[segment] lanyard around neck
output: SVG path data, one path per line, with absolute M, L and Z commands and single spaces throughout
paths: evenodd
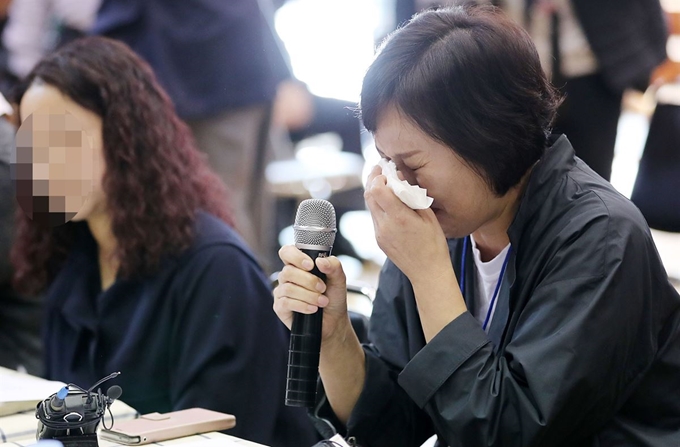
M 495 289 L 494 293 L 490 302 L 483 325 L 483 330 L 486 330 L 490 320 L 494 305 L 500 289 L 512 249 L 512 246 L 510 246 L 504 260 Z M 465 275 L 466 255 L 469 242 L 469 236 L 464 238 L 461 262 L 461 277 L 459 281 L 462 296 L 465 297 Z

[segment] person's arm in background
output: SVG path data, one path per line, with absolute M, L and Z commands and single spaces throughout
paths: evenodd
M 11 153 L 14 142 L 14 127 L 7 121 L 3 118 L 0 118 L 0 196 L 3 198 L 0 202 L 0 285 L 9 283 L 11 279 L 11 269 L 9 255 L 13 232 L 13 226 L 15 206 L 14 192 L 11 181 L 10 174 L 10 165 Z
M 11 246 L 12 234 L 12 225 L 14 213 L 14 199 L 11 185 L 9 164 L 0 159 L 0 197 L 4 197 L 0 202 L 0 285 L 9 284 L 11 279 L 11 268 L 9 254 Z M 9 197 L 9 200 L 4 199 Z
M 102 0 L 52 0 L 53 12 L 54 17 L 65 26 L 84 33 L 89 31 L 94 24 L 101 1 Z
M 18 78 L 25 77 L 41 58 L 62 41 L 61 30 L 53 25 L 57 24 L 67 29 L 85 33 L 93 26 L 101 0 L 24 0 L 16 1 L 0 0 L 0 8 L 7 7 L 8 19 L 2 37 L 3 42 L 8 54 L 7 66 L 9 71 Z
M 94 25 L 97 17 L 97 13 L 101 4 L 101 0 L 52 0 L 53 4 L 52 14 L 59 25 L 58 33 L 56 37 L 55 48 L 58 48 L 70 42 L 86 35 L 90 32 Z
M 233 435 L 268 445 L 279 445 L 281 432 L 298 433 L 300 446 L 312 445 L 316 440 L 312 426 L 303 409 L 283 408 L 288 347 L 288 336 L 284 327 L 272 310 L 272 295 L 268 281 L 253 259 L 236 246 L 224 244 L 210 247 L 195 254 L 190 271 L 180 278 L 182 290 L 179 297 L 177 324 L 171 344 L 173 348 L 171 370 L 172 402 L 174 410 L 198 406 L 236 415 L 236 427 L 228 432 Z
M 9 8 L 12 2 L 12 0 L 0 0 L 0 20 L 4 20 L 8 15 Z
M 675 10 L 677 11 L 669 12 L 669 17 L 670 25 L 669 27 L 671 34 L 680 35 L 680 10 Z
M 48 27 L 49 9 L 45 4 L 45 0 L 20 0 L 11 2 L 9 9 L 9 17 L 2 37 L 3 43 L 8 53 L 8 68 L 11 73 L 19 78 L 24 77 L 44 55 L 48 46 L 49 25 Z
M 24 369 L 31 374 L 38 375 L 42 374 L 42 347 L 40 339 L 40 317 L 42 313 L 42 302 L 40 297 L 26 297 L 17 295 L 11 285 L 12 268 L 9 255 L 13 239 L 13 232 L 16 203 L 10 172 L 11 152 L 14 145 L 15 127 L 1 115 L 0 120 L 0 366 L 16 369 Z
M 680 80 L 680 60 L 674 60 L 667 58 L 663 63 L 654 70 L 651 77 L 651 84 L 658 85 Z M 675 11 L 667 11 L 668 25 L 669 33 L 672 35 L 680 36 L 680 10 Z M 680 54 L 680 48 L 679 48 L 676 54 Z

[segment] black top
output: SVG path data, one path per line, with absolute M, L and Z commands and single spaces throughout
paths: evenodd
M 13 369 L 24 368 L 30 373 L 36 375 L 42 374 L 42 358 L 40 332 L 40 316 L 42 312 L 42 303 L 40 297 L 27 297 L 17 294 L 11 285 L 12 269 L 10 262 L 10 248 L 13 242 L 15 213 L 17 206 L 13 184 L 10 173 L 10 161 L 16 130 L 8 121 L 0 116 L 0 366 Z
M 14 215 L 17 203 L 16 200 L 14 186 L 10 175 L 11 171 L 10 166 L 12 150 L 15 144 L 14 139 L 16 131 L 12 125 L 5 118 L 0 117 L 0 196 L 3 200 L 0 200 L 0 284 L 4 285 L 9 284 L 11 277 L 11 270 L 9 255 L 14 233 Z
M 347 426 L 362 447 L 418 445 L 435 433 L 447 446 L 680 446 L 680 297 L 669 282 L 640 211 L 576 157 L 568 140 L 562 135 L 535 167 L 509 233 L 513 250 L 488 336 L 468 311 L 450 323 L 426 345 L 410 281 L 388 260 L 383 269 L 371 319 L 370 339 L 374 344 L 365 347 L 367 367 L 365 386 Z M 474 262 L 470 253 L 466 262 L 466 301 L 470 303 L 474 294 Z M 462 240 L 449 241 L 454 270 L 460 272 Z M 327 405 L 318 413 L 331 419 Z
M 666 59 L 667 30 L 665 15 L 659 0 L 625 0 L 609 1 L 571 0 L 572 5 L 592 50 L 596 56 L 599 69 L 608 85 L 613 91 L 622 92 L 627 88 L 636 88 L 643 91 L 647 88 L 652 71 Z
M 95 242 L 85 223 L 79 223 L 79 240 L 48 292 L 45 329 L 46 367 L 47 377 L 88 387 L 111 372 L 120 371 L 122 375 L 104 385 L 104 390 L 115 383 L 123 388 L 122 400 L 142 413 L 171 411 L 195 406 L 235 414 L 237 425 L 227 433 L 271 446 L 299 447 L 314 444 L 316 436 L 303 410 L 284 407 L 285 382 L 288 332 L 272 310 L 272 296 L 267 279 L 242 241 L 226 224 L 209 214 L 198 213 L 195 241 L 189 249 L 176 260 L 165 260 L 159 273 L 147 278 L 134 280 L 117 280 L 107 291 L 101 292 Z

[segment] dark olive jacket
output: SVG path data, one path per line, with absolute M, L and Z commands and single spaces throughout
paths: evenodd
M 365 346 L 367 375 L 363 391 L 349 421 L 348 432 L 363 447 L 415 447 L 434 434 L 439 435 L 442 446 L 680 446 L 680 297 L 670 284 L 643 217 L 631 203 L 575 156 L 569 141 L 562 135 L 534 168 L 520 206 L 508 233 L 513 251 L 488 335 L 469 311 L 459 316 L 426 345 L 412 288 L 406 277 L 389 260 L 382 270 L 369 333 L 372 344 Z M 466 302 L 472 303 L 475 269 L 470 252 L 466 261 Z M 462 240 L 450 240 L 450 251 L 456 273 L 461 271 Z M 332 421 L 326 406 L 317 413 Z

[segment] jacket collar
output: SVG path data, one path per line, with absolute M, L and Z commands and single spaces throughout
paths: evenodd
M 508 230 L 508 235 L 513 246 L 517 248 L 524 226 L 545 203 L 553 187 L 565 177 L 567 173 L 573 169 L 576 163 L 574 149 L 565 135 L 552 135 L 549 141 L 553 144 L 546 150 L 544 155 L 533 168 L 516 214 L 514 219 Z

